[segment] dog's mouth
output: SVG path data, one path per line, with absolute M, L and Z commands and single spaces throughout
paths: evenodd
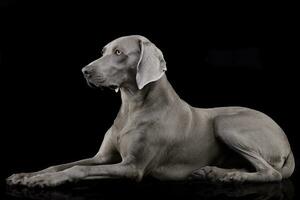
M 89 81 L 90 80 L 86 80 L 89 87 L 93 88 L 97 88 L 97 87 L 94 83 Z
M 88 80 L 86 80 L 89 87 L 93 88 L 97 88 L 104 89 L 102 88 L 106 87 L 110 89 L 115 91 L 116 92 L 120 91 L 119 90 L 119 86 L 113 84 L 111 85 L 107 85 L 109 86 L 101 85 L 105 82 L 104 81 L 95 83 L 87 79 Z
M 102 79 L 98 78 L 95 78 L 97 79 L 89 77 L 85 77 L 87 83 L 89 87 L 94 88 L 102 88 L 104 85 L 105 80 L 101 78 Z
M 116 90 L 118 87 L 119 86 L 113 85 L 109 85 L 108 88 L 114 90 Z
M 119 86 L 115 85 L 109 85 L 108 88 L 113 90 L 117 93 L 119 90 Z

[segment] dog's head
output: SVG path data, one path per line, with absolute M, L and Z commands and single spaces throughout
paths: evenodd
M 103 48 L 102 53 L 102 57 L 92 62 L 82 69 L 82 71 L 89 85 L 99 87 L 107 87 L 118 90 L 119 88 L 129 86 L 134 86 L 141 90 L 148 83 L 156 81 L 162 77 L 167 69 L 165 60 L 162 53 L 156 46 L 143 36 L 134 35 L 132 36 L 125 36 L 112 41 Z

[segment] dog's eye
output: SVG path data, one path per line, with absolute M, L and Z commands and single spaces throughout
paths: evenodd
M 114 53 L 119 56 L 120 55 L 123 53 L 119 50 L 117 49 L 115 49 Z

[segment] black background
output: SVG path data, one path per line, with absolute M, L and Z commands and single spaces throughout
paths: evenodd
M 120 95 L 109 90 L 99 91 L 88 87 L 81 73 L 81 68 L 101 55 L 101 49 L 105 44 L 118 37 L 126 35 L 137 34 L 146 36 L 162 50 L 168 67 L 167 77 L 179 95 L 190 104 L 197 107 L 244 106 L 260 110 L 272 117 L 285 131 L 289 139 L 296 158 L 297 169 L 300 157 L 298 129 L 299 96 L 298 53 L 296 25 L 296 14 L 291 7 L 279 5 L 218 5 L 202 5 L 188 2 L 163 4 L 159 2 L 110 2 L 98 1 L 97 3 L 40 1 L 23 3 L 18 1 L 0 1 L 0 33 L 1 99 L 1 181 L 11 173 L 37 170 L 52 165 L 76 160 L 92 156 L 98 151 L 104 133 L 111 126 L 120 106 Z

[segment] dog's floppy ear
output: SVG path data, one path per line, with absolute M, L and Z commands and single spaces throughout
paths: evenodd
M 164 73 L 167 69 L 165 60 L 164 60 L 162 52 L 153 44 L 149 41 L 148 41 L 141 39 L 140 41 L 139 39 L 140 49 L 140 58 L 137 67 L 136 80 L 138 88 L 141 89 L 146 85 L 151 82 L 157 81 L 159 79 L 164 75 Z

